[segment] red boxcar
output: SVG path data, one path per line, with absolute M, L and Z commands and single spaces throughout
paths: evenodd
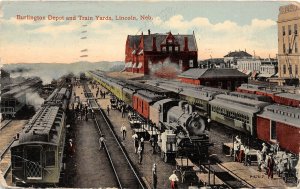
M 269 90 L 257 90 L 255 94 L 265 96 L 271 97 L 271 98 L 274 102 L 275 96 L 275 95 L 279 93 L 280 92 L 276 92 Z
M 241 86 L 236 89 L 236 91 L 244 93 L 256 94 L 256 91 L 260 90 L 263 88 L 257 85 L 249 84 L 242 84 Z
M 134 93 L 133 100 L 133 106 L 134 110 L 136 110 L 139 114 L 143 116 L 144 118 L 149 119 L 150 109 L 149 111 L 150 105 L 151 105 L 157 101 L 161 99 L 166 98 L 164 96 L 155 94 L 151 92 L 144 90 L 140 90 L 142 91 L 138 91 L 135 95 Z
M 298 108 L 291 107 L 280 105 L 270 105 L 265 107 L 262 113 L 257 115 L 257 137 L 262 140 L 266 142 L 271 143 L 279 142 L 280 148 L 290 151 L 293 153 L 297 154 L 299 153 L 300 141 L 300 109 Z
M 300 96 L 299 94 L 283 93 L 278 93 L 280 94 L 276 94 L 275 97 L 274 101 L 279 104 L 288 105 L 286 106 L 300 107 Z

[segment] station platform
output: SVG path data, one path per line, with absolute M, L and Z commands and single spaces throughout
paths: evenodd
M 104 150 L 99 150 L 99 135 L 93 120 L 89 117 L 88 121 L 84 120 L 76 119 L 75 122 L 75 138 L 71 138 L 74 142 L 75 148 L 75 153 L 73 157 L 70 157 L 68 163 L 72 165 L 67 167 L 71 173 L 69 173 L 69 180 L 71 183 L 71 187 L 82 188 L 106 188 L 117 187 L 117 183 L 114 176 L 112 168 L 110 166 L 108 158 Z M 84 95 L 82 86 L 75 86 L 73 89 L 72 99 L 71 102 L 74 102 L 74 91 L 77 97 L 78 95 L 81 101 L 84 105 L 86 103 L 86 99 Z
M 252 187 L 257 188 L 279 188 L 296 187 L 296 185 L 291 183 L 285 183 L 282 178 L 279 177 L 274 173 L 273 179 L 269 178 L 268 180 L 268 177 L 265 171 L 261 172 L 257 170 L 259 168 L 256 166 L 246 166 L 242 163 L 234 162 L 223 162 L 225 163 L 220 163 L 221 167 L 225 168 L 223 169 L 225 170 L 241 179 L 247 183 Z

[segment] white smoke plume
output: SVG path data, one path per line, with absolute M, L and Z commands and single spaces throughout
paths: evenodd
M 24 78 L 35 76 L 40 77 L 43 82 L 44 85 L 49 84 L 54 80 L 58 79 L 62 76 L 71 73 L 78 76 L 81 72 L 85 72 L 89 70 L 95 70 L 97 69 L 105 71 L 119 71 L 116 69 L 120 69 L 121 71 L 123 64 L 124 66 L 124 62 L 97 62 L 93 63 L 89 62 L 79 62 L 70 64 L 48 63 L 44 63 L 32 64 L 27 63 L 19 64 L 6 64 L 4 65 L 5 69 L 11 73 L 11 77 L 13 78 L 21 76 L 22 77 L 26 77 Z
M 180 75 L 181 71 L 179 66 L 177 63 L 171 62 L 172 61 L 168 58 L 163 61 L 164 62 L 158 61 L 160 62 L 154 63 L 150 62 L 149 68 L 150 70 L 150 75 L 159 77 L 170 78 L 176 78 L 179 73 Z
M 38 93 L 36 92 L 29 92 L 27 93 L 26 94 L 26 104 L 29 105 L 30 105 L 34 106 L 35 110 L 39 109 L 44 102 L 44 99 L 40 97 Z

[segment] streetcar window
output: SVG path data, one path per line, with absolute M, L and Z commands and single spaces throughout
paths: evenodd
M 13 160 L 12 164 L 13 162 L 13 167 L 16 168 L 22 167 L 23 159 L 23 154 L 21 150 L 17 150 L 12 153 L 13 155 Z
M 55 166 L 55 151 L 46 151 L 46 159 L 45 157 L 46 161 L 46 166 Z

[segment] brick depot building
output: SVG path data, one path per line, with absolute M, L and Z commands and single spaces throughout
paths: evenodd
M 218 88 L 226 89 L 230 90 L 234 90 L 238 87 L 243 83 L 247 83 L 248 81 L 248 76 L 245 74 L 237 70 L 238 69 L 224 68 L 216 69 L 212 68 L 208 69 L 204 69 L 194 68 L 195 69 L 190 69 L 184 72 L 178 76 L 178 79 L 182 81 L 180 82 L 188 83 L 196 85 L 200 85 Z
M 149 29 L 148 31 L 148 35 L 130 35 L 127 36 L 125 52 L 125 71 L 130 72 L 136 73 L 149 74 L 158 65 L 163 66 L 166 60 L 176 65 L 177 69 L 181 72 L 197 66 L 198 53 L 196 41 L 194 33 L 191 35 L 174 35 L 170 32 L 166 34 L 157 34 L 159 33 L 151 34 Z

